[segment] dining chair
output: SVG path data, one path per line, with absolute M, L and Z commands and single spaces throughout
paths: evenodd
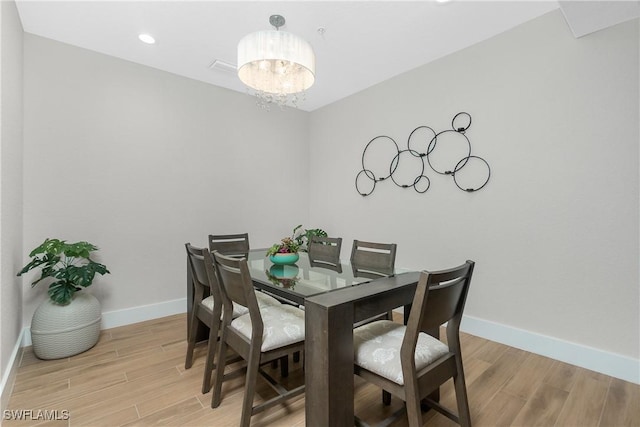
M 468 261 L 461 266 L 441 271 L 421 273 L 406 326 L 387 320 L 373 322 L 354 330 L 354 373 L 405 401 L 405 406 L 387 420 L 396 419 L 406 411 L 410 427 L 422 426 L 421 401 L 462 426 L 471 426 L 463 367 L 459 334 L 459 328 L 474 267 L 474 261 Z M 453 378 L 456 396 L 458 415 L 428 397 L 434 391 L 449 378 Z M 432 336 L 446 322 L 447 344 Z M 356 418 L 357 425 L 364 425 L 361 420 Z
M 242 233 L 240 234 L 209 234 L 209 249 L 212 253 L 216 251 L 220 252 L 221 254 L 237 258 L 247 258 L 249 255 L 249 233 Z M 257 295 L 259 304 L 276 305 L 282 304 L 282 302 L 276 298 L 263 292 L 261 292 Z
M 250 249 L 248 233 L 244 233 L 240 234 L 214 235 L 208 235 L 209 249 L 212 253 L 216 250 L 222 254 L 237 257 L 246 257 Z
M 207 393 L 211 387 L 211 376 L 214 366 L 215 351 L 219 333 L 222 310 L 222 299 L 217 278 L 214 271 L 208 271 L 214 268 L 210 253 L 207 249 L 195 247 L 189 243 L 185 244 L 194 290 L 194 301 L 190 319 L 187 319 L 190 323 L 185 362 L 185 369 L 190 369 L 193 363 L 193 356 L 199 330 L 203 325 L 209 328 L 209 333 L 207 347 L 207 353 L 202 388 L 202 393 Z M 281 305 L 279 301 L 265 294 L 259 293 L 257 302 L 261 305 Z M 235 318 L 248 313 L 248 309 L 240 305 L 234 305 L 231 317 Z
M 233 373 L 225 375 L 225 360 L 223 356 L 229 347 L 247 361 L 244 398 L 240 426 L 249 426 L 251 416 L 303 393 L 304 385 L 287 390 L 273 378 L 260 368 L 261 365 L 284 358 L 295 352 L 303 351 L 305 334 L 304 311 L 292 306 L 284 304 L 277 306 L 259 306 L 246 260 L 226 256 L 214 251 L 216 272 L 222 293 L 223 309 L 221 337 L 217 352 L 218 367 L 216 367 L 211 406 L 215 408 L 220 405 L 222 382 L 226 379 L 232 377 Z M 264 377 L 278 395 L 255 406 L 253 405 L 258 373 Z M 232 320 L 231 314 L 235 303 L 248 308 L 248 313 Z
M 204 325 L 209 328 L 208 347 L 207 353 L 215 351 L 215 347 L 211 348 L 217 342 L 221 312 L 222 312 L 222 302 L 221 298 L 216 296 L 216 287 L 211 287 L 205 265 L 205 256 L 208 252 L 206 249 L 194 247 L 189 243 L 185 243 L 189 267 L 194 288 L 194 296 L 193 307 L 189 321 L 189 335 L 187 341 L 187 349 L 185 363 L 185 369 L 190 369 L 193 363 L 193 355 L 197 337 L 200 327 Z M 205 372 L 202 385 L 202 393 L 207 393 L 211 387 L 211 371 L 208 366 L 205 366 Z
M 397 248 L 397 244 L 380 243 L 354 240 L 351 254 L 350 261 L 355 277 L 379 278 L 393 274 Z
M 397 246 L 395 243 L 382 243 L 354 240 L 350 260 L 351 265 L 354 277 L 362 277 L 375 279 L 392 275 L 394 271 Z M 392 320 L 392 310 L 388 312 L 356 323 L 354 326 L 357 327 L 375 320 L 382 320 L 380 319 Z
M 342 238 L 337 238 L 318 236 L 313 236 L 309 239 L 308 246 L 308 255 L 311 267 L 322 267 L 331 269 L 335 271 L 341 272 L 342 268 L 342 265 L 340 261 L 340 255 L 342 242 Z
M 243 257 L 247 258 L 250 248 L 248 233 L 243 233 L 239 234 L 211 235 L 208 236 L 209 246 L 210 253 L 217 251 L 222 254 L 228 256 L 239 258 Z M 262 292 L 257 295 L 260 304 L 277 305 L 283 303 L 275 297 Z

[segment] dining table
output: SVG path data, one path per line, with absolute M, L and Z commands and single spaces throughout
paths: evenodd
M 421 272 L 400 268 L 383 272 L 363 270 L 354 266 L 347 260 L 342 260 L 337 266 L 319 265 L 310 260 L 307 253 L 300 252 L 298 261 L 291 265 L 274 265 L 266 255 L 267 249 L 253 249 L 247 255 L 247 263 L 255 287 L 294 305 L 304 306 L 305 312 L 305 421 L 307 426 L 322 427 L 354 426 L 353 324 L 393 310 L 398 307 L 405 307 L 405 324 Z M 188 300 L 188 311 L 192 308 Z M 193 292 L 188 290 L 190 299 Z
M 249 269 L 255 286 L 264 291 L 305 306 L 305 421 L 307 426 L 320 427 L 354 426 L 353 325 L 358 322 L 392 310 L 398 307 L 404 307 L 407 316 L 421 272 L 400 268 L 377 275 L 370 271 L 363 272 L 348 261 L 341 261 L 339 268 L 312 266 L 307 253 L 300 253 L 300 259 L 293 266 L 280 266 L 272 264 L 264 255 L 265 251 L 250 251 L 248 258 Z

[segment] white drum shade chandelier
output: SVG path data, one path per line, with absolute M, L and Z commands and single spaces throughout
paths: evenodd
M 298 102 L 304 99 L 305 91 L 312 86 L 315 80 L 315 54 L 310 44 L 305 40 L 293 34 L 278 30 L 285 22 L 284 16 L 272 15 L 268 21 L 277 29 L 266 31 L 260 31 L 249 34 L 240 40 L 238 47 L 238 75 L 241 81 L 249 88 L 254 90 L 258 100 L 258 104 L 264 108 L 268 109 L 270 104 L 276 104 L 282 107 L 286 105 L 297 106 Z

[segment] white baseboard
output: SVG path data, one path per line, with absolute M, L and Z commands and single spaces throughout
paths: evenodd
M 575 343 L 570 342 L 470 316 L 464 316 L 461 327 L 462 331 L 487 339 L 544 356 L 548 357 L 634 383 L 640 385 L 640 360 Z M 102 313 L 102 330 L 186 312 L 186 298 Z M 12 383 L 11 376 L 17 366 L 17 357 L 19 353 L 20 347 L 31 345 L 31 338 L 29 328 L 25 328 L 12 354 L 12 358 L 2 383 L 2 398 L 7 392 L 7 384 Z
M 153 304 L 106 312 L 102 313 L 101 329 L 107 329 L 150 320 L 171 315 L 183 313 L 187 312 L 187 298 L 179 299 Z M 21 346 L 23 347 L 32 345 L 30 330 L 28 327 L 23 330 Z
M 469 316 L 463 316 L 461 330 L 470 334 L 564 362 L 598 372 L 636 384 L 640 384 L 640 360 L 614 353 L 544 335 Z
M 187 309 L 187 298 L 183 298 L 154 304 L 107 312 L 102 313 L 102 329 L 106 329 L 154 319 L 181 313 L 186 313 Z
M 0 384 L 0 409 L 4 414 L 4 410 L 8 407 L 9 400 L 12 392 L 16 374 L 20 363 L 22 352 L 22 345 L 21 347 L 22 338 L 26 330 L 27 334 L 29 330 L 25 328 L 21 333 L 16 342 L 7 364 L 7 368 L 2 378 L 2 382 Z

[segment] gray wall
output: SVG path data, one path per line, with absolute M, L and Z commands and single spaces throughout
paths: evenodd
M 289 234 L 295 225 L 308 222 L 308 113 L 296 110 L 265 112 L 255 106 L 255 100 L 249 96 L 25 33 L 24 97 L 25 125 L 24 238 L 25 252 L 49 237 L 89 241 L 100 247 L 99 258 L 113 273 L 98 279 L 89 290 L 98 296 L 106 312 L 179 299 L 186 297 L 186 267 L 184 242 L 205 246 L 208 233 L 250 232 L 251 247 L 265 247 Z M 44 298 L 45 288 L 33 291 L 25 286 L 24 324 L 29 326 L 34 307 Z
M 356 239 L 399 243 L 397 264 L 422 269 L 437 269 L 474 259 L 477 263 L 466 312 L 472 318 L 595 348 L 639 359 L 639 227 L 638 144 L 639 140 L 638 19 L 575 40 L 558 10 L 486 41 L 429 64 L 314 112 L 311 117 L 310 145 L 311 173 L 310 221 L 324 226 L 349 242 Z M 438 131 L 450 128 L 452 117 L 462 110 L 470 113 L 474 120 L 467 133 L 474 153 L 487 159 L 492 169 L 491 180 L 483 190 L 470 194 L 458 190 L 450 179 L 427 170 L 432 186 L 425 195 L 393 186 L 392 182 L 379 182 L 373 194 L 365 198 L 356 193 L 354 182 L 366 143 L 377 135 L 390 135 L 405 149 L 409 133 L 419 125 L 429 125 Z M 390 163 L 386 152 L 381 148 L 367 159 L 378 166 Z M 411 170 L 416 159 L 403 158 Z
M 310 114 L 296 110 L 262 112 L 248 96 L 31 35 L 24 35 L 24 247 L 15 251 L 24 254 L 47 237 L 89 240 L 102 248 L 99 257 L 114 273 L 98 280 L 90 290 L 101 298 L 105 313 L 185 298 L 184 242 L 204 245 L 207 233 L 249 231 L 253 247 L 268 246 L 299 224 L 323 228 L 347 241 L 343 256 L 347 258 L 352 238 L 399 243 L 398 265 L 431 270 L 473 259 L 478 262 L 467 310 L 469 318 L 639 359 L 638 200 L 638 19 L 575 40 L 558 10 L 494 38 L 383 83 Z M 422 124 L 445 130 L 458 111 L 471 112 L 474 121 L 468 132 L 475 153 L 486 158 L 492 166 L 492 180 L 480 193 L 462 193 L 447 178 L 428 172 L 432 188 L 424 195 L 394 187 L 390 182 L 379 183 L 373 196 L 359 197 L 353 185 L 365 144 L 375 136 L 386 133 L 404 145 L 411 130 Z M 25 283 L 23 324 L 28 326 L 35 306 L 45 298 L 45 288 L 32 291 Z M 380 165 L 389 160 L 382 154 L 372 156 Z
M 17 350 L 18 339 L 21 328 L 22 303 L 20 286 L 21 280 L 16 277 L 16 272 L 20 269 L 22 260 L 22 143 L 23 136 L 22 119 L 23 31 L 14 2 L 1 1 L 0 6 L 0 281 L 0 371 L 2 399 L 0 408 L 4 409 L 10 392 L 11 380 L 11 369 L 9 365 L 12 353 Z

